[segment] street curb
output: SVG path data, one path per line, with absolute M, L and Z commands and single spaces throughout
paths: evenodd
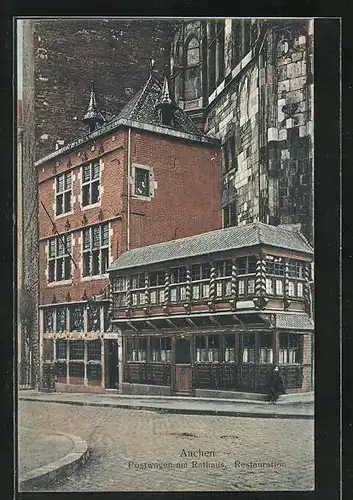
M 300 414 L 259 412 L 239 411 L 202 409 L 170 408 L 166 408 L 154 406 L 142 405 L 132 405 L 116 403 L 102 403 L 78 401 L 63 401 L 26 397 L 20 396 L 20 400 L 50 403 L 67 404 L 77 406 L 86 406 L 101 407 L 126 409 L 152 411 L 162 413 L 177 414 L 204 415 L 239 417 L 262 418 L 291 419 L 314 419 L 314 415 Z
M 41 467 L 39 467 L 24 474 L 22 474 L 19 483 L 19 491 L 23 492 L 32 490 L 32 488 L 40 486 L 40 487 L 49 486 L 56 478 L 63 478 L 71 474 L 84 465 L 89 457 L 89 449 L 86 441 L 77 436 L 61 432 L 56 431 L 51 434 L 58 434 L 67 437 L 74 443 L 74 450 L 62 458 Z

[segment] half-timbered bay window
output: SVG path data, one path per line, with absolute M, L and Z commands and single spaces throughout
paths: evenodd
M 95 226 L 83 230 L 83 277 L 98 275 L 106 273 L 108 267 L 109 245 L 109 223 Z
M 67 172 L 56 177 L 56 215 L 58 216 L 66 213 L 71 211 L 72 205 L 71 198 L 72 200 L 72 176 L 71 172 Z
M 224 261 L 216 261 L 214 265 L 216 270 L 216 297 L 218 298 L 227 297 L 231 296 L 231 286 L 232 264 L 232 260 L 226 260 Z
M 126 355 L 125 359 L 128 361 L 141 362 L 146 362 L 147 358 L 147 337 L 132 337 L 125 340 L 126 351 L 125 355 Z
M 202 298 L 208 298 L 210 293 L 210 288 L 209 283 L 211 270 L 211 266 L 208 262 L 203 264 L 196 264 L 191 267 L 192 289 L 192 296 L 194 300 L 198 300 Z
M 255 280 L 256 266 L 257 260 L 255 256 L 247 256 L 243 257 L 236 258 L 236 263 L 238 275 L 238 294 L 242 299 L 244 298 L 253 296 L 255 293 Z
M 289 277 L 298 278 L 304 278 L 303 262 L 296 260 L 292 259 L 288 259 L 288 271 Z
M 242 359 L 243 363 L 254 363 L 255 361 L 255 335 L 252 331 L 248 333 L 244 333 L 241 335 L 242 351 Z
M 273 337 L 272 333 L 262 333 L 260 334 L 259 345 L 259 359 L 260 363 L 273 363 Z
M 266 257 L 266 293 L 269 295 L 283 296 L 284 292 L 285 258 L 268 255 Z M 288 293 L 289 297 L 294 297 L 303 298 L 303 281 L 304 275 L 303 262 L 289 258 L 288 263 L 288 275 L 289 279 L 288 284 Z
M 113 301 L 114 299 L 114 306 L 119 308 L 120 307 L 125 307 L 126 305 L 126 296 L 127 286 L 128 280 L 126 276 L 124 277 L 119 277 L 113 278 L 112 283 L 112 289 L 114 296 Z
M 149 273 L 150 297 L 150 305 L 159 304 L 163 304 L 164 300 L 164 291 L 165 275 L 165 271 L 158 271 Z
M 70 377 L 74 377 L 84 378 L 84 340 L 74 340 L 70 342 L 70 354 L 69 373 Z
M 196 357 L 195 361 L 198 363 L 209 362 L 219 362 L 219 335 L 198 335 L 195 339 L 195 351 Z
M 208 92 L 211 93 L 215 90 L 216 86 L 221 82 L 224 77 L 224 49 L 225 27 L 225 21 L 212 21 L 209 23 L 208 40 L 208 67 L 209 71 L 208 78 Z
M 187 272 L 186 267 L 179 267 L 177 268 L 172 268 L 170 271 L 170 301 L 173 303 L 180 301 L 186 301 L 186 290 Z
M 145 303 L 145 277 L 144 273 L 140 273 L 138 274 L 134 274 L 131 278 L 131 305 L 133 306 L 144 305 Z
M 150 343 L 151 355 L 151 362 L 170 362 L 171 352 L 171 341 L 170 337 L 151 337 Z
M 284 292 L 284 260 L 282 257 L 278 257 L 267 255 L 266 258 L 266 276 L 267 274 L 266 283 L 266 293 L 269 295 L 275 295 L 282 296 Z
M 302 358 L 302 344 L 301 340 L 302 338 L 299 334 L 287 333 L 280 333 L 279 338 L 279 364 L 293 364 L 300 363 Z
M 67 234 L 49 240 L 48 265 L 48 281 L 51 282 L 71 279 L 71 259 L 70 255 L 72 243 L 72 238 L 71 234 Z
M 91 205 L 99 202 L 100 196 L 100 164 L 99 159 L 93 162 L 83 166 L 82 169 L 82 205 L 85 206 Z

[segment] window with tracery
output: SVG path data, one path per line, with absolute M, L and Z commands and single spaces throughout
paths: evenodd
M 221 82 L 224 77 L 224 50 L 225 28 L 225 21 L 211 21 L 209 27 L 208 52 L 208 57 L 209 61 L 208 68 L 208 90 L 209 94 L 213 92 L 218 84 Z
M 184 88 L 184 99 L 187 100 L 197 99 L 201 93 L 201 69 L 200 42 L 194 35 L 187 43 L 186 47 L 185 60 Z

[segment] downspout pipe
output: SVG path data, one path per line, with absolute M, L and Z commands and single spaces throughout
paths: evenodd
M 128 131 L 128 138 L 127 161 L 127 225 L 126 232 L 127 230 L 126 239 L 126 251 L 130 250 L 130 208 L 131 186 L 131 129 L 129 126 Z

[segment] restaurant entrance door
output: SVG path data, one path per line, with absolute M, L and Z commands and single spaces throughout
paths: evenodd
M 190 339 L 184 338 L 175 338 L 175 355 L 174 359 L 175 363 L 175 367 L 174 388 L 175 392 L 189 394 L 191 389 L 191 367 L 190 344 Z

